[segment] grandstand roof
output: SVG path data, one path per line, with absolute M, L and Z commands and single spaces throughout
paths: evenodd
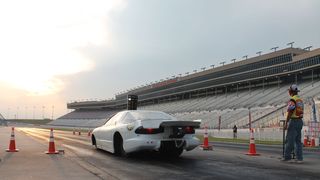
M 320 48 L 316 49 L 312 51 L 309 51 L 306 53 L 301 54 L 294 57 L 293 56 L 293 61 L 298 61 L 312 57 L 319 55 L 320 55 Z
M 285 54 L 301 55 L 302 54 L 308 52 L 308 51 L 298 48 L 287 48 L 275 52 L 269 53 L 263 55 L 250 58 L 246 59 L 247 60 L 236 61 L 235 63 L 231 63 L 226 65 L 217 67 L 193 74 L 181 78 L 178 80 L 183 80 L 190 79 L 192 78 L 201 76 L 215 72 L 222 71 L 233 68 L 239 66 L 241 66 L 249 64 L 254 63 L 268 59 L 274 58 Z

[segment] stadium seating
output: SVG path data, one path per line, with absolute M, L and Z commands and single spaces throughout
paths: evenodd
M 145 110 L 157 110 L 166 112 L 182 120 L 187 120 L 202 119 L 202 126 L 216 127 L 227 128 L 232 128 L 235 124 L 239 127 L 248 127 L 249 117 L 250 112 L 253 127 L 272 127 L 280 125 L 279 121 L 284 118 L 288 99 L 288 94 L 287 89 L 291 83 L 296 81 L 301 91 L 300 95 L 306 101 L 305 110 L 305 123 L 311 120 L 311 106 L 307 103 L 312 99 L 319 99 L 320 87 L 320 49 L 309 51 L 298 48 L 287 48 L 278 51 L 236 62 L 228 65 L 205 70 L 200 72 L 177 77 L 173 79 L 158 83 L 146 85 L 133 90 L 129 90 L 116 95 L 115 99 L 108 101 L 102 101 L 74 102 L 66 104 L 69 109 L 75 109 L 75 111 L 59 118 L 50 124 L 67 124 L 70 126 L 97 126 L 102 124 L 117 110 L 100 110 L 104 108 L 113 109 L 125 109 L 128 95 L 137 95 L 139 98 L 139 105 L 138 109 Z M 221 117 L 221 123 L 219 123 L 219 117 Z
M 74 111 L 67 114 L 49 123 L 49 125 L 60 126 L 79 127 L 85 127 L 92 128 L 97 127 L 102 125 L 114 114 L 119 111 L 95 110 L 77 110 L 79 111 Z
M 221 116 L 221 128 L 232 128 L 235 124 L 239 127 L 248 127 L 249 117 L 249 109 L 251 113 L 252 127 L 267 127 L 280 126 L 279 121 L 284 117 L 286 110 L 286 104 L 289 98 L 287 90 L 290 84 L 279 86 L 273 86 L 263 89 L 246 90 L 236 93 L 231 93 L 215 95 L 207 97 L 197 98 L 151 105 L 139 107 L 139 109 L 150 110 L 157 110 L 166 112 L 174 116 L 180 120 L 190 120 L 201 119 L 202 121 L 201 127 L 207 126 L 211 128 L 217 128 L 218 126 L 219 116 Z M 320 94 L 320 81 L 315 81 L 312 86 L 312 82 L 304 82 L 299 85 L 301 91 L 300 95 L 304 99 L 312 98 Z M 310 106 L 306 101 L 305 110 L 305 123 L 310 121 Z
M 138 107 L 138 109 L 145 110 L 157 110 L 166 112 L 174 116 L 179 120 L 190 120 L 202 119 L 201 127 L 206 126 L 210 128 L 218 128 L 219 124 L 219 115 L 221 118 L 220 128 L 232 128 L 235 124 L 240 128 L 248 127 L 249 119 L 249 110 L 251 114 L 252 127 L 277 127 L 280 125 L 279 121 L 284 118 L 286 110 L 286 104 L 288 100 L 288 94 L 287 90 L 289 85 L 282 85 L 281 87 L 273 86 L 263 89 L 250 89 L 224 94 L 220 94 L 204 97 L 195 98 L 184 100 L 154 104 Z M 103 125 L 117 110 L 76 110 L 65 115 L 50 123 L 50 125 L 76 127 L 85 127 L 92 128 Z M 311 106 L 309 101 L 320 94 L 320 81 L 315 81 L 314 83 L 306 82 L 299 84 L 301 91 L 300 95 L 305 101 L 305 115 L 304 119 L 306 124 L 311 119 Z

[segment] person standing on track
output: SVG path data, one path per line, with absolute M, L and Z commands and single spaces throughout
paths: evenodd
M 237 127 L 238 126 L 234 125 L 233 130 L 233 138 L 236 139 L 237 137 Z
M 291 160 L 291 154 L 294 149 L 296 150 L 296 154 L 297 158 L 296 162 L 298 163 L 302 163 L 303 159 L 302 149 L 301 136 L 301 132 L 303 124 L 303 113 L 304 107 L 302 99 L 298 96 L 298 92 L 299 92 L 297 84 L 293 84 L 289 87 L 288 91 L 290 96 L 290 99 L 288 103 L 287 112 L 287 116 L 284 127 L 284 130 L 287 130 L 286 142 L 285 147 L 285 153 L 284 158 L 281 160 L 285 162 Z

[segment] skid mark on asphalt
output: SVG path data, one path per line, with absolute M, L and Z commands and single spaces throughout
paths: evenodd
M 83 156 L 91 156 L 95 154 L 92 151 L 79 148 L 78 147 L 65 144 L 61 144 L 68 149 L 69 149 L 67 156 L 70 160 L 75 162 L 80 166 L 94 175 L 102 179 L 109 179 L 107 180 L 119 179 L 110 172 L 107 171 L 88 161 L 83 158 L 80 157 Z
M 57 137 L 57 138 L 61 137 L 61 139 L 66 140 L 73 141 L 71 142 L 76 142 L 81 144 L 90 146 L 92 144 L 89 142 L 85 142 L 81 140 L 72 139 L 65 136 L 60 136 L 62 135 L 58 136 Z
M 94 153 L 90 150 L 88 150 L 74 146 L 65 144 L 63 144 L 61 145 L 67 148 L 77 152 L 81 154 L 81 155 L 90 156 L 94 155 Z

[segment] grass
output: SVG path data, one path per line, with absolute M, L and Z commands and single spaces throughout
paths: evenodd
M 209 141 L 216 142 L 221 142 L 238 143 L 249 143 L 249 139 L 237 139 L 229 138 L 225 138 L 211 137 L 210 135 L 209 140 Z M 255 140 L 255 144 L 259 144 L 272 145 L 282 145 L 282 141 L 273 141 L 259 140 Z M 199 136 L 201 135 L 197 136 L 202 142 L 204 140 L 203 136 Z

